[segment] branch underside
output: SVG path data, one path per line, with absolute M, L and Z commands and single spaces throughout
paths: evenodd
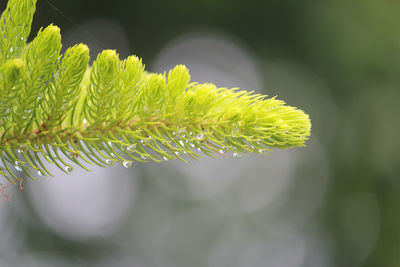
M 262 154 L 269 152 L 271 147 L 287 147 L 287 141 L 280 135 L 290 135 L 288 131 L 283 132 L 275 131 L 277 125 L 271 125 L 269 129 L 263 129 L 273 135 L 250 136 L 237 128 L 227 125 L 223 125 L 216 123 L 195 123 L 178 126 L 170 123 L 164 119 L 159 121 L 154 120 L 150 122 L 142 123 L 136 120 L 127 122 L 121 121 L 107 124 L 95 125 L 89 125 L 83 123 L 81 129 L 63 129 L 48 131 L 45 125 L 22 138 L 20 136 L 3 140 L 0 144 L 1 152 L 0 157 L 4 167 L 0 167 L 0 174 L 4 175 L 12 183 L 17 183 L 22 173 L 34 179 L 34 176 L 53 176 L 45 166 L 49 164 L 54 164 L 66 173 L 71 173 L 74 167 L 70 164 L 75 164 L 89 171 L 88 165 L 94 165 L 106 167 L 118 162 L 128 169 L 134 162 L 144 162 L 153 161 L 158 162 L 176 159 L 186 161 L 185 157 L 198 160 L 204 154 L 212 157 L 223 156 L 227 153 L 232 152 L 234 157 L 239 157 L 243 154 L 251 152 Z M 301 138 L 306 138 L 304 134 Z

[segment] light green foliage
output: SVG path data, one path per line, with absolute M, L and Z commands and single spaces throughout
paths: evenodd
M 0 20 L 0 34 L 1 32 L 0 45 L 1 54 L 0 57 L 0 64 L 3 64 L 6 60 L 18 57 L 20 57 L 23 49 L 25 48 L 25 44 L 26 40 L 30 33 L 32 20 L 36 5 L 36 0 L 21 0 L 19 1 L 9 1 L 6 9 L 3 13 Z
M 40 31 L 30 44 L 26 44 L 25 40 L 29 34 L 32 17 L 35 10 L 36 0 L 10 0 L 1 18 L 0 62 L 0 173 L 14 183 L 18 180 L 22 172 L 31 177 L 38 175 L 52 175 L 45 167 L 45 162 L 55 164 L 67 174 L 73 170 L 71 162 L 87 170 L 86 165 L 95 164 L 103 167 L 118 162 L 127 168 L 135 161 L 141 162 L 191 158 L 198 159 L 203 153 L 213 157 L 232 152 L 235 158 L 246 152 L 266 153 L 271 148 L 287 148 L 304 145 L 310 133 L 310 122 L 308 116 L 302 111 L 286 105 L 283 101 L 236 89 L 218 88 L 212 84 L 191 83 L 189 72 L 185 66 L 179 65 L 166 74 L 154 74 L 145 72 L 141 60 L 133 55 L 121 61 L 116 51 L 106 50 L 99 54 L 92 67 L 88 66 L 90 52 L 86 45 L 80 44 L 68 49 L 61 55 L 61 37 L 59 28 L 52 25 Z

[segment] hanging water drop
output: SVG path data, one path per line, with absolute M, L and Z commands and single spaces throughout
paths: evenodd
M 43 177 L 44 176 L 45 176 L 39 169 L 37 172 L 38 175 Z
M 15 161 L 15 166 L 14 166 L 17 171 L 22 171 L 21 162 L 17 161 Z
M 107 165 L 111 165 L 112 164 L 112 160 L 110 159 L 106 159 L 105 161 Z
M 179 136 L 184 138 L 185 137 L 186 137 L 185 133 L 185 129 L 180 129 L 178 130 L 178 134 L 177 139 Z
M 122 163 L 125 168 L 128 168 L 132 166 L 132 163 L 128 161 L 125 161 Z
M 12 46 L 10 49 L 10 53 L 13 53 L 14 50 Z
M 235 158 L 239 158 L 241 155 L 240 154 L 235 152 L 234 154 L 233 152 L 233 157 Z
M 218 153 L 224 154 L 225 152 L 226 151 L 222 149 L 218 151 L 220 152 Z
M 145 160 L 148 158 L 144 155 L 141 155 L 141 157 L 144 161 Z
M 25 148 L 25 146 L 24 145 L 20 145 L 17 150 L 18 153 L 20 154 L 24 152 Z
M 263 154 L 264 152 L 264 150 L 263 149 L 259 149 L 258 152 L 259 154 Z
M 203 133 L 199 133 L 198 135 L 197 133 L 196 140 L 198 141 L 202 140 L 204 138 L 204 134 Z
M 144 146 L 146 146 L 148 144 L 148 140 L 147 139 L 144 139 L 140 140 L 140 143 Z
M 181 156 L 181 153 L 178 151 L 176 151 L 175 154 L 177 156 Z
M 163 157 L 164 162 L 165 161 L 168 161 L 168 158 L 167 157 Z
M 71 166 L 68 165 L 64 167 L 64 169 L 67 173 L 71 173 L 73 169 Z
M 136 145 L 131 145 L 126 148 L 127 150 L 127 151 L 131 152 L 135 152 L 136 148 Z
M 114 153 L 110 153 L 111 158 L 112 157 L 115 157 L 115 154 Z

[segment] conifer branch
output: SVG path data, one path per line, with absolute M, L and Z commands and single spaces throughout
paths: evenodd
M 232 152 L 234 157 L 250 152 L 265 154 L 273 148 L 287 148 L 303 146 L 309 135 L 311 126 L 309 118 L 303 111 L 286 105 L 283 101 L 261 95 L 235 89 L 219 88 L 210 83 L 202 84 L 191 82 L 187 68 L 180 64 L 166 74 L 156 74 L 145 72 L 141 59 L 135 56 L 120 60 L 115 50 L 106 50 L 100 53 L 92 66 L 88 66 L 89 50 L 86 45 L 80 44 L 70 48 L 61 54 L 61 37 L 59 28 L 53 25 L 40 30 L 32 42 L 26 44 L 37 0 L 10 0 L 0 20 L 0 174 L 13 183 L 18 183 L 21 173 L 30 177 L 52 175 L 45 167 L 48 163 L 57 165 L 63 172 L 70 173 L 73 169 L 72 163 L 88 170 L 88 165 L 108 166 L 118 162 L 129 168 L 133 162 L 157 161 L 179 159 L 185 161 L 188 157 L 199 159 L 203 153 L 212 157 Z

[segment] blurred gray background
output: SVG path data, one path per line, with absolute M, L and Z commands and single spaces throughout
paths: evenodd
M 0 204 L 0 266 L 44 266 L 225 267 L 312 267 L 355 266 L 400 266 L 400 174 L 399 135 L 400 25 L 400 2 L 384 0 L 354 1 L 350 0 L 322 1 L 269 0 L 263 1 L 217 0 L 189 1 L 179 0 L 125 1 L 39 0 L 32 30 L 34 36 L 40 27 L 53 23 L 61 27 L 64 49 L 82 41 L 90 46 L 92 60 L 102 49 L 117 49 L 121 59 L 133 53 L 142 58 L 148 70 L 155 72 L 165 72 L 177 64 L 186 64 L 194 82 L 213 82 L 219 86 L 234 87 L 278 97 L 310 114 L 313 126 L 312 135 L 305 148 L 273 151 L 269 156 L 245 155 L 237 159 L 231 157 L 205 158 L 201 161 L 136 164 L 130 169 L 115 166 L 107 169 L 95 168 L 90 174 L 76 168 L 70 176 L 58 172 L 55 178 L 44 177 L 37 181 L 24 181 L 25 191 L 13 191 L 12 201 Z M 0 5 L 3 11 L 5 0 Z

